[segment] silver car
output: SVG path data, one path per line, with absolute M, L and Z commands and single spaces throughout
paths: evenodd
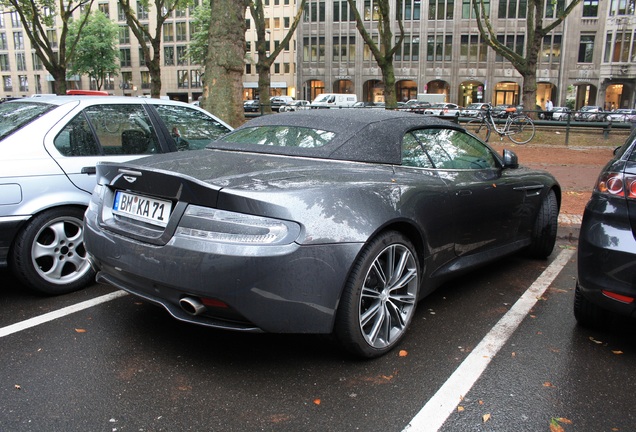
M 61 294 L 82 288 L 94 281 L 94 274 L 87 262 L 83 239 L 83 216 L 96 182 L 96 163 L 105 160 L 122 162 L 144 155 L 202 148 L 211 141 L 231 131 L 231 127 L 209 113 L 192 105 L 167 100 L 108 96 L 54 96 L 22 99 L 0 104 L 0 267 L 9 267 L 24 284 L 38 292 L 46 294 Z

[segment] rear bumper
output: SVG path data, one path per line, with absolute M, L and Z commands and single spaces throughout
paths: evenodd
M 8 266 L 8 261 L 9 253 L 15 238 L 22 226 L 31 216 L 9 216 L 7 217 L 0 217 L 0 268 Z
M 628 302 L 629 298 L 636 299 L 636 240 L 633 234 L 625 206 L 611 206 L 611 201 L 595 196 L 588 204 L 584 215 L 579 238 L 578 253 L 578 281 L 581 292 L 589 301 L 607 310 L 620 315 L 636 317 L 636 300 Z M 610 297 L 613 295 L 624 296 L 623 301 Z M 607 211 L 608 205 L 612 207 L 612 212 Z

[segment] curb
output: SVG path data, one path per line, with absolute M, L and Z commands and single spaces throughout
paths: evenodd
M 558 219 L 557 238 L 562 240 L 566 240 L 573 243 L 577 243 L 582 220 L 582 215 L 560 214 Z

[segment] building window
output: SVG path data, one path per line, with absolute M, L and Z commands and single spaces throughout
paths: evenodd
M 562 35 L 555 35 L 549 34 L 544 37 L 542 49 L 540 53 L 540 58 L 543 63 L 548 64 L 553 63 L 551 64 L 560 63 L 561 51 L 561 47 Z
M 545 18 L 557 18 L 559 14 L 563 12 L 565 8 L 565 0 L 545 0 Z
M 593 54 L 595 35 L 581 35 L 580 40 L 579 46 L 578 63 L 592 63 L 593 59 Z
M 377 21 L 380 19 L 379 9 L 377 5 L 372 2 L 372 0 L 365 0 L 364 3 L 363 19 L 366 21 L 372 20 Z
M 177 72 L 178 88 L 189 88 L 189 71 L 187 70 L 178 70 Z
M 115 81 L 114 76 L 109 73 L 105 76 L 103 84 L 103 90 L 114 90 L 115 88 Z
M 130 44 L 130 31 L 129 26 L 125 25 L 121 25 L 120 27 L 119 25 L 119 43 L 122 44 Z
M 12 77 L 10 76 L 3 76 L 3 87 L 4 91 L 11 91 L 13 90 L 12 83 Z
M 131 65 L 131 56 L 130 49 L 128 48 L 123 48 L 125 49 L 120 49 L 120 66 L 123 67 L 130 67 Z
M 583 17 L 598 17 L 598 12 L 599 0 L 583 0 Z
M 475 16 L 473 9 L 472 0 L 462 0 L 462 19 L 473 19 Z M 490 0 L 484 0 L 485 15 L 490 16 Z
M 251 68 L 252 70 L 251 64 L 246 64 L 245 67 L 245 74 L 248 75 L 252 73 Z
M 19 50 L 23 50 L 24 48 L 24 42 L 23 35 L 21 31 L 18 31 L 13 33 L 14 45 L 14 49 Z
M 0 54 L 0 71 L 10 71 L 10 69 L 9 54 Z
M 165 48 L 164 46 L 164 65 L 169 66 L 171 66 L 175 64 L 175 60 L 174 55 L 175 55 L 174 51 L 174 47 L 170 46 L 166 46 Z
M 133 88 L 132 77 L 132 72 L 122 72 L 121 75 L 122 82 L 121 83 L 121 88 L 125 90 L 129 90 Z
M 527 0 L 499 0 L 498 18 L 526 18 L 527 10 Z
M 162 31 L 163 33 L 163 41 L 166 42 L 173 42 L 174 40 L 174 27 L 172 23 L 165 23 L 164 22 Z
M 141 2 L 137 2 L 137 18 L 141 20 L 148 20 L 148 15 L 149 17 L 148 11 Z
M 402 46 L 398 48 L 395 55 L 395 59 L 398 61 L 419 61 L 419 36 L 404 35 L 405 36 L 402 42 Z
M 274 63 L 274 74 L 280 74 L 280 63 Z
M 421 20 L 421 0 L 396 0 L 403 4 L 401 9 L 402 13 L 402 20 Z M 397 17 L 397 10 L 396 15 Z
M 609 33 L 607 35 L 604 58 L 604 62 L 626 63 L 630 61 L 630 50 L 632 39 L 632 31 L 624 33 L 620 32 L 615 34 Z
M 187 41 L 188 39 L 187 24 L 186 22 L 178 22 L 174 25 L 176 25 L 176 41 Z
M 427 61 L 447 61 L 451 60 L 452 56 L 452 35 L 429 35 L 427 42 Z
M 2 32 L 1 34 L 0 32 L 0 50 L 8 50 L 8 46 L 7 42 L 6 33 Z
M 139 65 L 143 67 L 144 66 L 146 66 L 146 62 L 143 49 L 140 46 L 139 51 Z
M 32 58 L 33 70 L 43 70 L 43 65 L 42 61 L 39 56 L 35 53 L 32 53 Z
M 454 0 L 430 0 L 429 5 L 429 9 L 428 20 L 453 20 Z
M 5 28 L 4 15 L 5 14 L 0 14 L 0 28 Z
M 309 62 L 325 62 L 325 37 L 319 37 L 313 36 L 311 37 L 304 37 L 303 52 L 303 60 Z
M 27 70 L 25 53 L 23 52 L 18 52 L 15 54 L 16 58 L 16 69 L 19 71 L 23 71 Z
M 19 91 L 22 92 L 28 92 L 29 90 L 28 81 L 28 77 L 25 75 L 20 75 L 18 76 L 19 80 L 19 84 L 20 86 Z
M 610 16 L 623 15 L 635 15 L 635 10 L 636 0 L 610 0 L 609 13 Z
M 283 20 L 283 24 L 285 29 L 289 29 L 291 24 L 290 17 L 284 17 Z
M 287 74 L 291 73 L 290 63 L 286 62 L 287 63 L 283 63 L 283 71 L 286 75 Z
M 147 71 L 141 71 L 140 74 L 141 88 L 144 89 L 150 89 L 151 84 L 151 80 L 150 73 Z
M 202 87 L 201 78 L 201 71 L 199 70 L 191 70 L 190 72 L 190 76 L 191 88 L 200 88 Z
M 107 3 L 100 3 L 98 6 L 99 11 L 101 11 L 106 17 L 110 18 L 109 9 L 109 4 Z
M 176 9 L 175 12 L 175 16 L 178 18 L 183 18 L 187 17 L 186 9 Z
M 524 51 L 525 35 L 500 35 L 496 38 L 501 44 L 506 46 L 509 49 L 522 56 Z M 498 62 L 502 62 L 506 60 L 501 54 L 497 53 L 495 59 Z
M 186 46 L 177 46 L 176 53 L 177 66 L 178 65 L 188 65 L 187 48 Z
M 118 21 L 126 21 L 126 16 L 124 11 L 119 2 L 118 4 Z
M 21 28 L 21 24 L 20 17 L 17 11 L 12 11 L 11 14 L 12 27 L 15 28 Z
M 48 29 L 46 32 L 48 41 L 49 41 L 52 48 L 56 48 L 58 47 L 58 43 L 57 32 L 55 29 Z

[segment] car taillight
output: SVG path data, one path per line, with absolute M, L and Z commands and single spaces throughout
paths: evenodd
M 601 175 L 597 183 L 596 188 L 598 192 L 614 196 L 625 197 L 629 199 L 636 199 L 636 176 L 632 175 L 625 175 L 621 173 L 608 172 Z

